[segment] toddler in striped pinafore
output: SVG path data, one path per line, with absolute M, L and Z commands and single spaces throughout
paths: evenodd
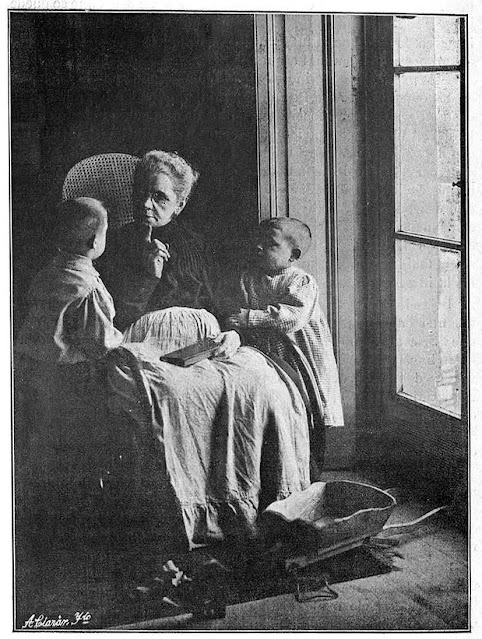
M 240 276 L 237 304 L 242 307 L 226 319 L 226 329 L 235 329 L 250 336 L 249 343 L 259 346 L 263 351 L 276 354 L 290 363 L 291 357 L 286 344 L 286 336 L 300 349 L 310 365 L 321 397 L 325 427 L 336 427 L 344 425 L 338 372 L 329 327 L 320 307 L 318 287 L 313 276 L 296 266 L 297 261 L 308 249 L 311 243 L 311 232 L 306 224 L 293 218 L 273 218 L 261 222 L 257 239 L 255 265 Z

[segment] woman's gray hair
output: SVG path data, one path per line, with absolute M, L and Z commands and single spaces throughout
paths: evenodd
M 188 162 L 175 152 L 171 152 L 156 150 L 151 150 L 144 155 L 139 162 L 136 167 L 134 175 L 134 193 L 138 189 L 147 176 L 163 173 L 169 176 L 173 183 L 173 188 L 179 202 L 182 201 L 187 201 L 199 177 L 199 172 L 194 169 Z

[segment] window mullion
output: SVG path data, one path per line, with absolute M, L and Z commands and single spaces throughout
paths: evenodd
M 394 66 L 394 72 L 397 76 L 405 73 L 430 72 L 461 72 L 461 65 L 428 65 L 426 66 L 421 65 L 417 66 Z
M 461 250 L 462 247 L 460 242 L 445 240 L 428 236 L 423 236 L 401 231 L 397 231 L 394 235 L 396 240 L 401 240 L 444 248 L 456 250 Z

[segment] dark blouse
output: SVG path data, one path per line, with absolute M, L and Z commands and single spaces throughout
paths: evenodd
M 215 259 L 205 240 L 180 220 L 176 219 L 167 226 L 153 229 L 152 238 L 169 245 L 170 259 L 165 262 L 162 277 L 158 279 L 146 272 L 142 263 L 142 240 L 145 230 L 136 222 L 128 224 L 108 234 L 106 251 L 96 265 L 107 288 L 113 297 L 116 310 L 115 325 L 122 331 L 146 312 L 176 306 L 202 308 L 215 313 L 215 284 L 218 279 L 216 272 Z

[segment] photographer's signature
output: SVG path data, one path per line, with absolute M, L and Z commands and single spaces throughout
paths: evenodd
M 59 613 L 58 617 L 51 617 L 41 614 L 37 616 L 33 613 L 24 623 L 21 629 L 60 628 L 65 628 L 78 627 L 89 624 L 91 617 L 90 612 L 86 611 L 87 612 L 75 612 L 74 617 L 63 617 Z

